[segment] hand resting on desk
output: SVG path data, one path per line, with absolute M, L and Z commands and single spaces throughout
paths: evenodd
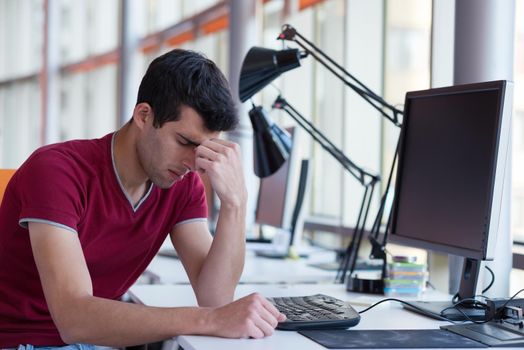
M 210 334 L 211 335 L 229 338 L 262 338 L 273 334 L 274 330 L 278 323 L 286 319 L 285 315 L 281 313 L 266 299 L 258 293 L 253 293 L 224 306 L 216 308 L 212 308 L 205 320 L 211 325 Z

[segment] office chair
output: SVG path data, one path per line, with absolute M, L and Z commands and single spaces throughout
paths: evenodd
M 9 181 L 15 172 L 17 170 L 13 169 L 0 169 L 0 203 L 1 203 L 5 190 Z

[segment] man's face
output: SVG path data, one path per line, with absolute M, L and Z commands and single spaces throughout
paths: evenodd
M 179 120 L 165 123 L 159 128 L 153 127 L 153 116 L 147 118 L 145 125 L 141 131 L 141 135 L 137 144 L 137 151 L 138 159 L 145 173 L 152 182 L 159 187 L 165 189 L 170 187 L 177 181 L 190 171 L 195 170 L 195 150 L 197 146 L 206 140 L 213 138 L 218 138 L 220 133 L 216 131 L 210 131 L 205 128 L 203 120 L 195 110 L 187 106 L 182 106 L 180 110 L 180 116 Z

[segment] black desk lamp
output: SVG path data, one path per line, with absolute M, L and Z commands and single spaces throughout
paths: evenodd
M 266 111 L 260 106 L 257 107 L 253 105 L 253 107 L 249 112 L 250 118 L 254 133 L 254 172 L 260 179 L 271 175 L 277 171 L 284 163 L 288 159 L 292 145 L 292 141 L 290 135 L 285 131 L 278 127 L 269 117 Z
M 285 24 L 278 39 L 294 41 L 306 51 L 301 52 L 297 49 L 288 49 L 280 51 L 254 47 L 247 53 L 242 66 L 239 83 L 239 99 L 244 102 L 255 94 L 284 72 L 300 66 L 300 59 L 311 55 L 319 62 L 369 103 L 396 126 L 401 126 L 397 116 L 403 112 L 388 103 L 364 85 L 313 44 L 302 36 L 292 27 Z M 348 271 L 352 274 L 355 268 L 359 248 L 365 229 L 366 221 L 375 185 L 380 180 L 378 176 L 371 174 L 355 164 L 292 106 L 280 95 L 273 104 L 273 108 L 282 109 L 289 115 L 303 128 L 330 154 L 352 175 L 359 181 L 364 188 L 364 192 L 352 240 L 347 249 L 337 273 L 337 281 L 343 284 Z M 386 236 L 379 242 L 380 226 L 384 212 L 385 203 L 393 172 L 391 171 L 385 193 L 382 197 L 379 213 L 374 221 L 373 228 L 369 236 L 372 244 L 372 251 L 370 257 L 383 260 L 382 277 L 385 276 L 386 257 L 384 248 Z M 382 293 L 383 282 L 374 280 L 363 280 L 353 277 L 348 280 L 348 290 L 355 290 Z M 266 160 L 256 160 L 265 153 L 256 151 L 261 144 L 255 136 L 255 170 L 257 163 L 266 163 Z M 250 115 L 257 113 L 263 108 L 253 106 Z M 253 125 L 255 130 L 259 126 Z M 395 155 L 392 170 L 396 159 Z

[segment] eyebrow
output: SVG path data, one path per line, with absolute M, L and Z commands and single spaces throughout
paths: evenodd
M 185 141 L 193 146 L 197 147 L 200 146 L 200 143 L 197 142 L 190 139 L 179 133 L 177 133 L 180 137 L 184 139 Z

